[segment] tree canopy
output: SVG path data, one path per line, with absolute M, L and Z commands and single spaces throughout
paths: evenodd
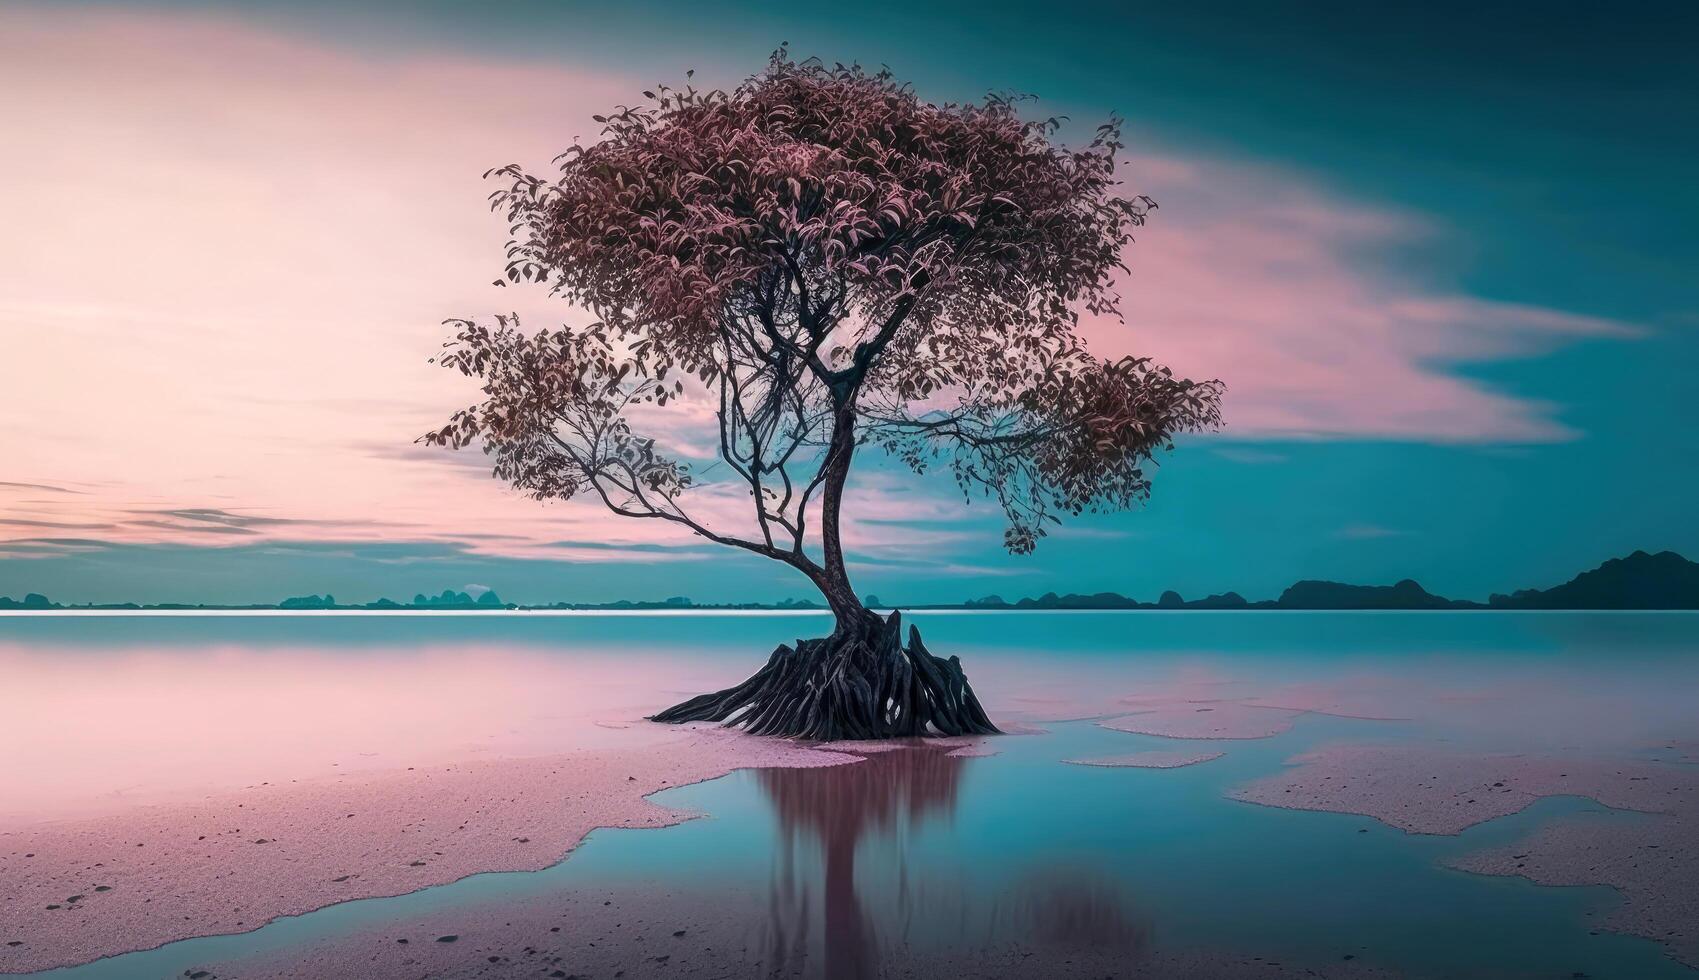
M 482 382 L 482 400 L 423 438 L 434 445 L 482 444 L 498 477 L 540 500 L 593 494 L 619 515 L 664 521 L 795 566 L 823 588 L 836 609 L 846 597 L 838 508 L 856 447 L 874 444 L 917 471 L 946 465 L 965 495 L 994 498 L 1007 516 L 1006 547 L 1028 553 L 1058 516 L 1126 507 L 1149 495 L 1152 458 L 1180 433 L 1219 426 L 1221 384 L 1186 380 L 1142 357 L 1109 361 L 1088 353 L 1077 332 L 1082 314 L 1118 316 L 1114 284 L 1131 240 L 1155 203 L 1119 192 L 1120 122 L 1106 122 L 1082 148 L 1058 144 L 1059 121 L 1022 119 L 1019 97 L 992 95 L 975 104 L 928 104 L 888 72 L 794 60 L 781 48 L 764 70 L 730 91 L 662 86 L 604 118 L 600 140 L 568 149 L 547 179 L 513 165 L 492 171 L 492 206 L 511 222 L 506 279 L 539 283 L 595 317 L 588 326 L 527 332 L 514 317 L 456 320 L 440 362 Z M 643 430 L 651 411 L 696 398 L 714 406 L 720 458 L 751 495 L 754 523 L 739 533 L 711 526 L 689 508 L 698 473 Z

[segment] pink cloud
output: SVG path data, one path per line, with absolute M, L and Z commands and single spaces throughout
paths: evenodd
M 1601 318 L 1456 294 L 1426 284 L 1390 253 L 1437 238 L 1439 231 L 1415 216 L 1333 197 L 1300 176 L 1250 164 L 1144 156 L 1130 161 L 1128 183 L 1162 205 L 1128 253 L 1133 272 L 1123 284 L 1126 325 L 1103 319 L 1088 325 L 1088 335 L 1105 351 L 1151 354 L 1189 377 L 1218 377 L 1226 382 L 1228 433 L 1235 438 L 1383 438 L 1446 442 L 1546 442 L 1572 437 L 1553 404 L 1513 396 L 1451 372 L 1458 363 L 1529 356 L 1578 339 L 1635 337 L 1635 327 Z
M 0 329 L 10 341 L 0 365 L 0 429 L 10 485 L 0 485 L 0 543 L 60 539 L 8 550 L 19 556 L 87 546 L 76 539 L 208 544 L 385 538 L 453 542 L 485 553 L 568 556 L 576 560 L 655 561 L 653 548 L 693 541 L 672 527 L 612 518 L 590 501 L 542 506 L 499 488 L 475 458 L 423 455 L 411 441 L 476 394 L 426 360 L 442 341 L 444 316 L 515 310 L 536 327 L 582 316 L 535 293 L 494 287 L 506 230 L 486 212 L 481 172 L 511 161 L 539 169 L 577 136 L 595 136 L 591 113 L 631 98 L 640 81 L 566 66 L 483 61 L 440 54 L 384 57 L 216 18 L 14 6 L 0 10 L 0 132 L 28 134 L 28 152 L 0 155 Z M 1523 441 L 1565 437 L 1551 409 L 1446 373 L 1452 361 L 1522 355 L 1571 338 L 1626 335 L 1621 324 L 1428 290 L 1372 254 L 1432 233 L 1411 217 L 1343 202 L 1293 177 L 1255 166 L 1151 155 L 1135 162 L 1136 185 L 1164 204 L 1134 250 L 1127 327 L 1099 322 L 1090 329 L 1105 345 L 1157 354 L 1185 372 L 1228 380 L 1231 432 L 1243 436 Z M 875 560 L 945 560 L 951 547 L 995 531 L 993 508 L 971 508 L 874 474 L 857 484 L 849 545 Z M 747 500 L 738 486 L 706 486 L 692 505 L 724 529 L 748 529 Z M 656 432 L 664 447 L 699 457 L 710 406 L 693 402 Z M 183 518 L 185 509 L 214 509 L 247 519 L 238 525 Z
M 605 539 L 606 522 L 579 510 L 551 513 L 505 492 L 471 467 L 412 465 L 399 457 L 417 435 L 473 396 L 427 360 L 442 340 L 444 316 L 519 308 L 540 325 L 576 315 L 562 306 L 494 287 L 505 231 L 484 206 L 483 170 L 515 159 L 540 168 L 577 134 L 595 134 L 590 115 L 641 87 L 629 80 L 557 67 L 507 66 L 438 56 L 383 59 L 227 22 L 189 17 L 10 7 L 0 13 L 0 129 L 30 135 L 30 153 L 0 157 L 0 202 L 9 220 L 0 244 L 0 331 L 17 339 L 0 365 L 0 434 L 12 480 L 81 488 L 78 497 L 0 497 L 7 518 L 113 523 L 112 541 L 224 540 L 237 535 L 177 521 L 137 519 L 132 510 L 214 506 L 307 523 L 256 525 L 262 537 L 367 538 L 401 533 L 427 539 L 452 531 L 509 534 L 514 540 Z

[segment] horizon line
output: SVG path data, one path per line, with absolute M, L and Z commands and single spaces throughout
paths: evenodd
M 534 617 L 786 617 L 831 615 L 831 609 L 612 609 L 393 609 L 64 609 L 0 610 L 0 618 L 113 617 L 414 617 L 487 617 L 505 614 Z M 1513 608 L 1485 606 L 1462 608 L 1368 608 L 1348 609 L 1267 607 L 1218 609 L 1184 608 L 1008 608 L 978 609 L 920 606 L 892 611 L 934 615 L 1080 614 L 1370 614 L 1437 614 L 1478 615 L 1484 613 L 1537 614 L 1699 614 L 1699 609 L 1683 608 L 1647 609 L 1585 608 Z

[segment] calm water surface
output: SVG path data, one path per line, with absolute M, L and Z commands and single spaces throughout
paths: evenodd
M 901 948 L 1066 940 L 1141 952 L 1208 947 L 1325 965 L 1348 956 L 1415 976 L 1690 977 L 1655 944 L 1591 929 L 1617 899 L 1607 888 L 1550 888 L 1447 870 L 1443 858 L 1514 840 L 1553 817 L 1636 821 L 1586 800 L 1559 797 L 1453 837 L 1412 836 L 1362 817 L 1271 809 L 1225 799 L 1225 792 L 1313 746 L 1338 741 L 1443 740 L 1449 747 L 1665 757 L 1669 746 L 1698 737 L 1699 616 L 1648 615 L 1188 613 L 921 615 L 917 620 L 935 652 L 960 653 L 995 717 L 1044 724 L 1049 734 L 1001 737 L 987 759 L 914 748 L 831 769 L 750 771 L 658 794 L 657 801 L 709 814 L 673 829 L 598 831 L 567 860 L 543 872 L 487 874 L 401 897 L 345 903 L 235 936 L 195 939 L 42 975 L 71 978 L 171 977 L 195 966 L 277 954 L 434 913 L 543 901 L 572 890 L 662 888 L 758 896 L 747 939 L 761 949 L 795 948 L 842 977 L 871 975 Z M 740 679 L 777 643 L 820 632 L 824 620 L 808 617 L 485 617 L 0 619 L 0 780 L 4 820 L 50 819 L 256 781 L 563 749 L 650 736 L 629 720 L 682 694 Z M 1107 731 L 1089 721 L 1164 698 L 1246 698 L 1331 712 L 1299 715 L 1291 731 L 1266 739 L 1194 743 Z M 1227 752 L 1220 760 L 1173 771 L 1062 765 L 1066 759 L 1202 746 Z

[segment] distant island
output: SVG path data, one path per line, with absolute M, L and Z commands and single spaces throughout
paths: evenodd
M 1275 599 L 1251 601 L 1231 591 L 1188 601 L 1174 591 L 1163 592 L 1156 602 L 1144 602 L 1113 592 L 1059 595 L 1053 592 L 1009 602 L 996 594 L 956 604 L 888 604 L 869 594 L 864 601 L 868 608 L 937 610 L 1380 610 L 1699 610 L 1699 565 L 1669 550 L 1655 554 L 1637 551 L 1628 556 L 1610 560 L 1555 587 L 1491 595 L 1486 602 L 1441 597 L 1408 578 L 1389 586 L 1348 584 L 1316 580 L 1299 580 Z M 59 604 L 36 592 L 19 600 L 0 595 L 0 611 L 153 610 L 456 610 L 477 611 L 532 610 L 623 611 L 734 610 L 768 611 L 825 610 L 825 605 L 801 599 L 771 603 L 700 604 L 681 596 L 662 600 L 522 605 L 503 601 L 493 590 L 476 595 L 447 589 L 438 595 L 417 594 L 406 604 L 386 598 L 367 603 L 342 604 L 329 594 L 294 597 L 270 604 L 228 605 L 169 603 Z

